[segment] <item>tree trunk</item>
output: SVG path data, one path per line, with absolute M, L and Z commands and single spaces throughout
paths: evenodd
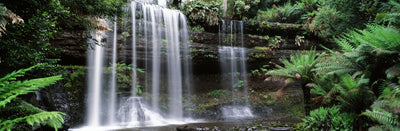
M 308 115 L 309 115 L 309 113 L 311 110 L 311 99 L 310 88 L 309 88 L 305 85 L 308 83 L 305 83 L 301 85 L 301 86 L 303 93 L 304 104 L 305 110 L 305 114 Z

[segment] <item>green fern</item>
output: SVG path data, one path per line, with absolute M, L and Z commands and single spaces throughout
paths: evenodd
M 320 61 L 320 55 L 316 53 L 315 49 L 313 49 L 308 52 L 308 54 L 301 54 L 291 55 L 289 60 L 285 58 L 282 58 L 281 61 L 284 66 L 276 65 L 277 69 L 273 70 L 269 70 L 266 74 L 267 75 L 272 75 L 274 79 L 284 78 L 288 80 L 289 81 L 296 81 L 300 83 L 304 95 L 303 96 L 305 104 L 305 110 L 307 114 L 308 114 L 311 109 L 310 104 L 311 106 L 311 98 L 310 89 L 311 88 L 307 87 L 307 84 L 311 83 L 313 79 L 314 79 L 316 74 L 313 70 L 314 69 L 316 64 Z
M 44 64 L 38 64 L 38 65 L 12 72 L 12 73 L 8 74 L 2 78 L 0 78 L 0 109 L 11 108 L 6 106 L 13 102 L 16 102 L 18 96 L 30 93 L 41 88 L 51 85 L 58 81 L 62 79 L 61 75 L 43 78 L 32 79 L 23 81 L 17 80 L 18 77 L 24 76 L 26 72 L 31 70 L 36 67 L 43 65 Z M 21 108 L 29 108 L 34 110 L 38 113 L 31 114 L 27 116 L 14 118 L 7 118 L 11 120 L 0 120 L 0 130 L 11 130 L 14 125 L 18 123 L 25 122 L 32 126 L 47 125 L 56 129 L 60 128 L 64 122 L 62 115 L 66 114 L 59 112 L 49 112 L 41 110 L 25 102 L 19 103 L 19 105 L 25 105 Z M 17 101 L 22 101 L 21 99 Z
M 64 120 L 62 116 L 66 114 L 59 112 L 48 112 L 44 111 L 46 112 L 42 112 L 27 116 L 18 118 L 11 120 L 0 121 L 0 130 L 6 130 L 10 131 L 14 125 L 18 123 L 25 122 L 32 126 L 37 126 L 42 125 L 44 124 L 54 128 L 56 130 L 58 130 L 58 128 L 61 128 L 63 123 L 64 123 Z
M 399 116 L 395 114 L 400 107 L 400 85 L 398 85 L 393 83 L 391 84 L 387 84 L 387 85 L 382 92 L 378 100 L 375 101 L 371 106 L 371 110 L 367 110 L 361 114 L 365 116 L 366 116 L 370 118 L 378 123 L 378 125 L 372 127 L 368 130 L 393 130 L 400 129 L 400 120 Z
M 394 114 L 389 112 L 383 111 L 371 110 L 373 111 L 368 110 L 367 111 L 362 113 L 362 115 L 365 115 L 375 120 L 381 124 L 386 125 L 394 126 L 398 126 L 399 124 L 399 120 L 398 116 Z
M 348 51 L 354 51 L 352 50 L 362 44 L 365 44 L 370 46 L 376 49 L 382 49 L 376 51 L 391 51 L 400 52 L 400 32 L 396 29 L 389 27 L 378 25 L 367 25 L 367 28 L 363 30 L 357 30 L 357 29 L 344 34 L 340 37 L 335 39 L 335 40 L 343 50 Z
M 0 87 L 1 88 L 0 93 L 0 106 L 4 107 L 6 104 L 10 102 L 18 96 L 20 95 L 27 94 L 39 89 L 53 84 L 57 81 L 62 79 L 61 75 L 57 75 L 59 76 L 54 76 L 50 77 L 42 78 L 35 79 L 23 81 L 24 82 L 18 81 L 11 81 L 3 82 Z
M 304 119 L 302 119 L 303 121 L 302 125 L 305 130 L 341 130 L 350 131 L 354 128 L 352 126 L 355 116 L 356 115 L 349 113 L 342 113 L 340 110 L 340 106 L 335 105 L 331 107 L 321 107 L 310 112 L 310 115 L 308 116 Z
M 369 77 L 369 73 L 375 70 L 378 59 L 378 54 L 374 53 L 374 49 L 370 46 L 364 44 L 360 45 L 354 50 L 350 52 L 338 53 L 332 53 L 324 58 L 327 58 L 323 61 L 317 64 L 315 69 L 313 70 L 321 74 L 328 74 L 332 75 L 335 74 L 340 75 L 351 74 L 353 78 L 363 75 L 366 75 L 366 77 Z
M 392 8 L 390 10 L 379 13 L 376 15 L 375 22 L 381 24 L 386 24 L 390 26 L 395 26 L 399 27 L 400 25 L 400 3 L 397 2 L 393 0 L 389 0 L 391 1 L 389 2 L 392 6 Z
M 314 78 L 315 72 L 312 70 L 316 67 L 315 66 L 319 61 L 319 53 L 318 55 L 314 49 L 310 50 L 308 54 L 300 54 L 292 55 L 290 56 L 290 60 L 282 57 L 281 61 L 284 66 L 276 65 L 277 69 L 275 70 L 271 70 L 266 73 L 266 75 L 270 75 L 278 77 L 286 77 L 291 78 L 291 79 L 300 81 L 302 84 L 306 84 Z M 302 77 L 298 78 L 296 77 L 296 74 L 298 74 Z

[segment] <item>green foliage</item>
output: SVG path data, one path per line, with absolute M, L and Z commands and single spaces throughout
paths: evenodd
M 335 98 L 337 94 L 337 90 L 334 89 L 335 85 L 340 81 L 340 78 L 334 75 L 324 74 L 323 75 L 321 74 L 315 79 L 314 79 L 313 83 L 308 84 L 309 87 L 312 87 L 310 91 L 314 97 L 313 102 L 316 105 L 320 105 L 324 106 L 324 105 L 328 106 L 332 104 L 333 103 L 337 103 L 337 101 Z
M 98 17 L 114 16 L 115 15 L 122 16 L 122 12 L 125 12 L 124 7 L 128 0 L 47 0 L 22 0 L 16 1 L 4 0 L 0 0 L 10 11 L 16 13 L 12 16 L 19 16 L 24 20 L 24 24 L 11 24 L 15 22 L 7 23 L 7 29 L 2 37 L 0 37 L 0 62 L 0 68 L 4 69 L 3 72 L 10 72 L 17 69 L 29 67 L 38 63 L 56 63 L 59 57 L 60 50 L 53 47 L 50 43 L 56 34 L 66 29 L 71 30 L 77 30 L 81 29 L 83 30 L 95 28 L 100 28 L 98 22 L 99 22 Z M 19 17 L 14 17 L 11 19 L 16 19 Z M 1 20 L 4 17 L 0 17 Z
M 362 0 L 327 0 L 322 2 L 318 9 L 313 11 L 315 15 L 308 15 L 313 19 L 309 19 L 309 23 L 308 25 L 311 31 L 315 32 L 324 37 L 330 38 L 346 31 L 353 28 L 363 28 L 363 24 L 369 21 L 373 16 L 373 14 L 368 14 L 367 9 L 377 8 L 375 2 L 365 2 Z
M 130 1 L 126 0 L 59 0 L 62 5 L 66 7 L 70 8 L 73 13 L 79 15 L 85 15 L 101 17 L 112 16 L 116 15 L 121 16 L 122 16 L 125 11 L 124 8 L 127 5 L 124 5 Z
M 190 27 L 189 26 L 190 30 L 195 31 L 204 31 L 204 27 L 203 27 L 199 25 L 195 25 L 197 26 Z
M 18 77 L 23 77 L 27 71 L 29 71 L 36 67 L 42 65 L 40 64 L 32 67 L 15 71 L 1 78 L 0 79 L 0 109 L 9 108 L 5 105 L 9 105 L 15 100 L 16 100 L 19 95 L 23 95 L 45 87 L 53 84 L 57 81 L 62 79 L 61 75 L 50 77 L 27 80 L 23 81 L 17 80 Z M 11 118 L 5 120 L 0 118 L 0 130 L 11 130 L 15 124 L 25 122 L 32 126 L 47 125 L 56 129 L 61 128 L 64 121 L 62 115 L 66 114 L 59 112 L 51 112 L 43 111 L 39 109 L 35 109 L 41 112 L 36 112 L 26 116 Z M 31 108 L 33 107 L 27 106 L 23 106 L 23 108 Z M 12 113 L 7 115 L 13 115 Z M 6 116 L 1 116 L 3 118 Z
M 355 115 L 350 113 L 341 113 L 340 108 L 340 106 L 334 106 L 330 107 L 321 107 L 310 112 L 310 115 L 303 119 L 303 128 L 307 130 L 340 130 L 340 131 L 344 130 L 349 131 L 353 130 L 353 126 L 352 125 L 355 118 Z
M 341 108 L 345 111 L 354 113 L 359 114 L 363 111 L 370 105 L 371 105 L 376 98 L 374 92 L 372 92 L 371 87 L 367 84 L 369 84 L 369 79 L 362 78 L 352 79 L 350 75 L 347 75 L 341 78 L 342 82 L 340 85 L 335 85 L 334 90 L 339 93 L 339 94 L 336 99 L 338 100 L 343 107 Z
M 17 71 L 15 71 L 7 75 L 0 79 L 0 97 L 1 103 L 0 101 L 0 106 L 4 107 L 6 104 L 10 102 L 18 96 L 20 95 L 27 94 L 34 91 L 39 89 L 53 84 L 57 81 L 61 79 L 61 75 L 51 77 L 34 79 L 30 80 L 22 81 L 17 81 L 17 77 L 21 77 L 24 76 L 25 72 L 29 71 L 36 67 L 41 65 L 37 65 L 26 69 L 22 69 Z
M 8 25 L 7 31 L 0 39 L 0 52 L 4 52 L 0 54 L 1 62 L 0 66 L 4 69 L 9 69 L 4 72 L 8 72 L 16 69 L 28 67 L 36 64 L 37 63 L 55 63 L 57 60 L 56 51 L 58 50 L 51 46 L 49 42 L 50 40 L 58 30 L 55 26 L 57 18 L 46 12 L 38 10 L 33 15 L 30 19 L 26 20 L 23 24 L 12 25 Z
M 314 20 L 310 25 L 309 23 L 309 28 L 314 32 L 318 32 L 318 34 L 324 37 L 331 37 L 335 35 L 339 34 L 343 32 L 348 28 L 351 28 L 348 26 L 351 21 L 352 20 L 347 18 L 352 17 L 353 17 L 352 14 L 348 14 L 341 12 L 335 8 L 328 6 L 322 6 L 315 14 Z
M 368 51 L 364 51 L 364 49 L 369 47 L 363 46 L 362 46 L 358 48 L 353 52 L 346 52 L 342 54 L 338 53 L 329 55 L 331 56 L 325 56 L 326 60 L 316 65 L 315 71 L 319 72 L 319 74 L 326 74 L 324 73 L 331 75 L 335 74 L 340 75 L 350 74 L 355 75 L 352 77 L 355 77 L 368 72 L 362 72 L 369 70 L 370 64 L 375 64 L 373 60 L 372 59 L 376 58 L 369 52 L 373 50 L 370 47 Z
M 315 66 L 319 61 L 319 54 L 313 49 L 308 52 L 308 54 L 300 54 L 292 55 L 291 54 L 290 59 L 282 58 L 281 61 L 283 65 L 284 66 L 276 65 L 277 69 L 275 70 L 271 70 L 266 73 L 266 75 L 269 75 L 281 77 L 286 77 L 294 80 L 298 80 L 301 84 L 306 84 L 311 81 L 314 77 L 315 73 L 313 70 Z M 296 74 L 300 75 L 301 76 L 296 76 Z
M 240 88 L 244 86 L 244 81 L 243 80 L 239 80 L 238 82 L 233 85 L 233 87 L 237 89 L 238 88 Z
M 218 97 L 225 96 L 229 94 L 229 91 L 225 90 L 216 90 L 212 91 L 206 94 L 209 96 L 217 98 Z
M 136 68 L 136 76 L 133 76 L 132 71 L 134 69 L 132 65 L 127 65 L 123 63 L 117 63 L 116 66 L 116 76 L 118 88 L 123 94 L 123 92 L 127 92 L 132 93 L 130 92 L 134 82 L 132 81 L 135 80 L 136 86 L 136 92 L 139 96 L 140 95 L 143 93 L 141 87 L 142 89 L 142 87 L 139 82 L 139 78 L 138 80 L 139 75 L 144 75 L 142 74 L 146 71 L 142 70 L 144 69 Z M 112 66 L 110 66 L 106 71 L 105 73 L 107 73 L 111 74 L 112 72 Z M 136 77 L 136 79 L 133 78 Z
M 371 126 L 371 119 L 377 122 L 376 126 L 370 128 L 370 130 L 397 130 L 399 127 L 399 117 L 393 113 L 400 107 L 400 103 L 396 91 L 398 87 L 396 84 L 389 84 L 392 86 L 387 87 L 380 93 L 379 86 L 384 81 L 397 81 L 399 74 L 398 72 L 399 68 L 398 61 L 399 55 L 398 30 L 394 28 L 378 25 L 367 25 L 367 28 L 363 30 L 354 30 L 347 33 L 336 39 L 340 47 L 343 49 L 343 53 L 331 51 L 331 54 L 324 56 L 325 60 L 321 61 L 314 70 L 318 73 L 319 77 L 315 79 L 313 84 L 309 85 L 313 87 L 312 91 L 315 96 L 314 102 L 327 106 L 333 104 L 337 104 L 341 106 L 341 111 L 361 115 L 356 119 L 355 123 L 367 123 L 363 125 L 358 124 L 359 128 Z M 378 101 L 375 97 L 380 94 Z M 373 110 L 368 110 L 369 106 Z M 368 120 L 365 116 L 369 118 Z
M 4 130 L 11 131 L 14 125 L 23 122 L 25 122 L 32 126 L 45 125 L 47 125 L 54 128 L 57 131 L 60 127 L 61 129 L 63 122 L 64 124 L 64 120 L 61 115 L 65 115 L 64 113 L 56 112 L 41 112 L 39 113 L 11 120 L 0 121 L 0 130 Z
M 183 6 L 181 7 L 181 11 L 186 15 L 191 23 L 191 25 L 196 25 L 209 26 L 213 26 L 218 25 L 222 15 L 222 2 L 219 0 L 194 0 L 196 1 L 191 1 L 185 2 Z
M 296 81 L 300 83 L 303 91 L 303 96 L 305 104 L 305 110 L 307 114 L 310 109 L 311 99 L 310 88 L 306 86 L 308 84 L 312 82 L 312 81 L 315 77 L 316 73 L 313 68 L 316 68 L 316 64 L 320 61 L 320 55 L 316 53 L 315 49 L 311 49 L 308 54 L 300 54 L 292 55 L 290 56 L 290 60 L 284 58 L 280 60 L 284 66 L 276 65 L 277 69 L 268 71 L 265 75 L 272 75 L 272 78 L 276 79 L 279 78 L 284 78 L 288 79 L 285 81 Z
M 367 110 L 364 112 L 362 114 L 376 121 L 377 125 L 373 126 L 368 130 L 399 130 L 400 128 L 400 120 L 398 115 L 396 115 L 396 109 L 397 111 L 400 107 L 400 89 L 398 84 L 392 83 L 393 84 L 388 84 L 384 89 L 378 100 L 375 101 L 371 106 L 372 110 Z
M 233 10 L 233 17 L 240 19 L 245 18 L 247 16 L 249 16 L 249 14 L 248 14 L 252 6 L 254 8 L 256 6 L 260 3 L 260 0 L 236 0 L 234 1 Z
M 385 24 L 389 26 L 393 26 L 400 27 L 400 3 L 393 0 L 389 0 L 391 1 L 389 2 L 391 6 L 388 10 L 387 8 L 386 10 L 381 12 L 376 15 L 375 22 L 381 24 Z
M 391 51 L 400 52 L 400 33 L 397 29 L 389 27 L 378 25 L 367 25 L 367 28 L 363 30 L 354 30 L 347 33 L 345 33 L 335 40 L 342 49 L 346 51 L 351 51 L 355 49 L 357 47 L 362 44 L 365 44 L 370 46 L 376 49 L 380 49 L 376 51 L 382 51 L 389 52 Z
M 300 18 L 302 14 L 306 13 L 306 10 L 302 8 L 296 4 L 292 4 L 292 3 L 293 2 L 289 1 L 282 6 L 273 6 L 273 7 L 266 10 L 267 11 L 259 10 L 258 13 L 257 18 L 255 19 L 269 22 L 294 23 L 296 23 Z
M 328 105 L 334 104 L 341 105 L 343 111 L 349 112 L 353 113 L 358 114 L 365 110 L 375 99 L 375 95 L 372 91 L 369 85 L 369 80 L 363 77 L 354 79 L 351 75 L 347 74 L 343 76 L 337 76 L 327 74 L 322 76 L 321 78 L 316 79 L 312 85 L 313 89 L 311 89 L 312 93 L 317 97 L 314 100 L 315 103 L 320 103 L 321 105 L 325 105 L 330 106 Z
M 258 69 L 252 70 L 251 69 L 251 74 L 257 77 L 263 76 L 263 74 L 265 74 L 268 70 L 267 69 L 268 65 L 264 65 Z M 264 47 L 258 47 L 261 48 L 266 48 Z

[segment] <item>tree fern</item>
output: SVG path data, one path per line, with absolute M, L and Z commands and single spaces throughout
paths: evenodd
M 355 54 L 348 53 L 345 53 L 341 54 L 332 54 L 329 56 L 325 57 L 326 59 L 316 65 L 316 68 L 314 68 L 314 71 L 318 72 L 320 74 L 329 74 L 331 75 L 336 74 L 340 75 L 357 73 L 355 72 L 360 71 L 366 70 L 365 69 L 366 67 L 367 66 L 362 63 L 356 62 L 357 61 L 357 57 L 348 57 L 348 55 L 353 55 Z
M 374 92 L 371 91 L 369 84 L 369 79 L 365 78 L 362 76 L 359 78 L 353 78 L 349 75 L 345 75 L 342 79 L 342 83 L 337 85 L 337 86 L 341 87 L 340 90 L 340 94 L 337 98 L 337 99 L 340 103 L 345 111 L 352 112 L 358 114 L 362 112 L 366 108 L 371 105 L 376 98 L 375 97 Z
M 376 67 L 375 68 L 376 63 L 377 65 L 378 55 L 372 51 L 375 49 L 367 45 L 361 44 L 363 45 L 360 45 L 354 50 L 350 52 L 338 53 L 331 53 L 331 54 L 327 56 L 325 60 L 317 64 L 315 69 L 314 70 L 320 74 L 328 74 L 332 75 L 335 74 L 340 75 L 351 74 L 353 78 L 360 76 L 364 74 L 367 77 L 369 77 L 369 72 L 373 72 L 374 71 Z
M 289 60 L 285 58 L 282 58 L 281 61 L 283 65 L 284 66 L 276 65 L 277 69 L 275 70 L 271 70 L 266 73 L 266 75 L 270 75 L 280 77 L 287 77 L 289 78 L 298 80 L 304 84 L 306 82 L 311 80 L 315 74 L 312 70 L 318 62 L 319 58 L 319 54 L 317 54 L 315 50 L 310 50 L 308 54 L 301 54 L 291 55 Z M 297 73 L 302 76 L 299 78 L 297 78 L 296 75 Z
M 43 65 L 44 64 L 38 64 L 38 65 L 12 72 L 12 73 L 8 74 L 2 78 L 0 78 L 0 109 L 4 108 L 12 102 L 20 95 L 27 94 L 34 91 L 45 87 L 55 83 L 57 81 L 62 79 L 61 75 L 43 78 L 34 79 L 22 81 L 16 79 L 25 75 L 25 72 L 29 71 L 36 67 Z M 31 114 L 27 116 L 22 117 L 12 118 L 9 120 L 0 120 L 0 130 L 11 130 L 14 125 L 18 123 L 25 122 L 33 126 L 43 125 L 47 125 L 56 129 L 60 128 L 64 122 L 62 115 L 66 114 L 59 112 L 49 112 L 41 110 L 36 109 L 38 113 Z M 29 104 L 28 106 L 23 106 L 23 108 L 35 108 Z
M 305 103 L 305 109 L 307 114 L 311 109 L 311 105 L 310 101 L 311 99 L 310 88 L 306 86 L 308 85 L 306 84 L 311 83 L 314 78 L 316 74 L 313 70 L 318 62 L 320 57 L 319 58 L 320 55 L 316 53 L 315 49 L 313 49 L 308 52 L 308 54 L 301 54 L 291 55 L 289 60 L 285 58 L 282 58 L 281 61 L 284 66 L 276 65 L 277 69 L 275 70 L 270 70 L 265 74 L 268 75 L 272 75 L 274 79 L 280 78 L 284 78 L 290 81 L 296 81 L 300 83 L 303 91 L 303 95 Z M 285 85 L 282 89 L 287 87 Z

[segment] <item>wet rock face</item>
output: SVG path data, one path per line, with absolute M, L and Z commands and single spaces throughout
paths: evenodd
M 61 64 L 85 65 L 86 63 L 86 52 L 88 44 L 87 42 L 91 35 L 86 32 L 88 31 L 77 30 L 75 31 L 66 31 L 59 34 L 53 39 L 50 43 L 54 46 L 61 49 L 62 53 L 61 54 Z
M 39 94 L 40 100 L 38 100 L 41 108 L 50 111 L 58 111 L 66 113 L 68 115 L 63 116 L 65 121 L 65 125 L 63 125 L 64 128 L 80 126 L 84 123 L 86 108 L 86 68 L 80 67 L 82 68 L 66 68 L 63 74 L 63 80 L 60 80 L 57 84 L 41 89 Z
M 280 40 L 279 44 L 275 43 L 274 40 L 276 35 L 264 35 L 242 34 L 244 35 L 236 34 L 231 34 L 233 35 L 228 34 L 212 33 L 208 32 L 190 31 L 190 39 L 195 43 L 199 43 L 209 45 L 226 45 L 230 46 L 231 45 L 230 41 L 235 41 L 239 44 L 243 39 L 243 47 L 249 48 L 260 47 L 269 47 L 274 48 L 277 50 L 301 50 L 310 49 L 311 47 L 315 47 L 322 50 L 319 45 L 327 42 L 321 40 L 312 38 L 310 39 L 305 36 L 301 36 L 295 37 L 297 36 L 278 35 Z M 330 47 L 329 43 L 323 45 Z M 233 46 L 242 46 L 242 45 L 235 45 L 234 42 Z M 224 34 L 225 36 L 220 37 Z

